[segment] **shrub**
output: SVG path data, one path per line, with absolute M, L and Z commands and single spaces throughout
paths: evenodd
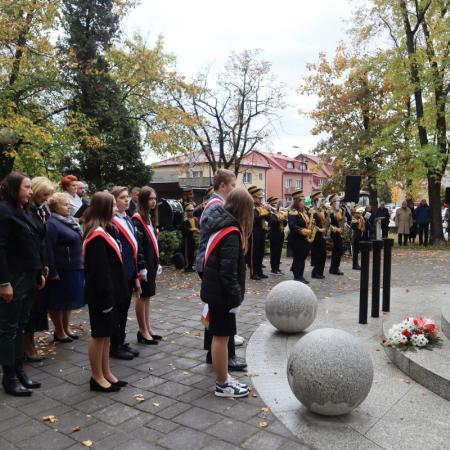
M 159 245 L 160 261 L 161 265 L 171 265 L 171 260 L 174 254 L 180 251 L 182 238 L 181 232 L 177 231 L 161 231 L 159 235 Z

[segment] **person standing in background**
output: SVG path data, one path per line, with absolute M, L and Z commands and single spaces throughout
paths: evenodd
M 283 274 L 280 269 L 280 264 L 283 245 L 285 228 L 287 224 L 287 214 L 276 209 L 279 204 L 279 199 L 275 197 L 269 197 L 266 202 L 271 206 L 268 237 L 270 244 L 270 255 L 271 273 L 275 275 L 281 275 Z
M 23 367 L 24 339 L 24 330 L 29 318 L 33 297 L 32 293 L 36 288 L 43 289 L 45 282 L 39 244 L 39 237 L 34 224 L 25 208 L 32 196 L 31 180 L 25 175 L 18 172 L 12 172 L 2 180 L 0 187 L 0 362 L 2 366 L 3 376 L 2 384 L 6 393 L 15 396 L 32 396 L 32 389 L 39 388 L 41 384 L 30 379 L 24 371 Z
M 354 270 L 361 270 L 361 267 L 359 263 L 360 243 L 364 238 L 365 231 L 366 227 L 366 221 L 363 216 L 364 211 L 365 212 L 363 207 L 356 206 L 352 211 L 353 215 L 351 224 L 352 232 L 353 251 L 352 258 L 353 265 L 352 268 Z
M 416 220 L 418 228 L 419 240 L 419 245 L 427 246 L 429 241 L 429 231 L 431 220 L 431 209 L 426 200 L 422 199 L 419 205 L 415 211 Z
M 43 267 L 43 275 L 47 278 L 49 270 L 48 267 L 46 243 L 46 223 L 50 216 L 49 212 L 46 205 L 48 198 L 53 194 L 55 189 L 53 183 L 45 177 L 34 177 L 31 182 L 33 192 L 30 203 L 30 215 L 35 225 L 39 241 L 40 254 Z M 25 328 L 24 347 L 24 355 L 26 360 L 30 362 L 38 362 L 46 358 L 38 354 L 35 346 L 34 337 L 34 332 L 44 331 L 48 330 L 48 323 L 46 297 L 47 289 L 32 291 L 33 298 L 30 318 Z
M 410 229 L 413 223 L 412 218 L 412 214 L 410 208 L 408 208 L 406 201 L 403 201 L 401 208 L 397 209 L 395 217 L 395 223 L 397 228 L 398 238 L 398 244 L 401 245 L 407 246 Z
M 133 215 L 136 211 L 138 207 L 138 203 L 139 195 L 141 188 L 137 187 L 133 187 L 131 191 L 131 196 L 128 209 L 126 211 L 129 217 L 132 217 Z
M 70 328 L 71 311 L 83 307 L 85 303 L 83 287 L 84 281 L 82 250 L 82 232 L 78 223 L 70 214 L 70 204 L 66 193 L 55 193 L 48 201 L 51 216 L 47 222 L 47 232 L 46 236 L 49 270 L 47 288 L 47 305 L 50 317 L 55 327 L 53 337 L 55 342 L 68 343 L 79 338 Z
M 61 187 L 63 191 L 67 194 L 69 201 L 70 206 L 69 215 L 73 217 L 77 214 L 78 210 L 83 206 L 82 199 L 77 195 L 78 185 L 78 178 L 73 175 L 67 175 L 61 179 Z
M 381 228 L 382 232 L 382 238 L 387 238 L 388 236 L 389 229 L 390 215 L 388 210 L 385 206 L 385 202 L 381 201 L 379 206 L 375 213 L 375 219 L 379 219 L 380 221 Z
M 415 243 L 415 242 L 417 235 L 418 228 L 417 224 L 416 215 L 416 211 L 413 200 L 411 199 L 407 201 L 408 207 L 409 207 L 411 211 L 412 219 L 413 223 L 410 229 L 410 233 L 408 237 L 409 244 L 410 243 L 416 244 Z
M 329 272 L 335 275 L 343 275 L 343 273 L 340 269 L 340 264 L 342 256 L 344 252 L 343 241 L 344 228 L 346 221 L 346 219 L 340 207 L 340 202 L 337 194 L 333 194 L 330 198 L 331 207 L 329 215 L 330 227 L 330 235 L 333 242 L 333 247 Z
M 326 261 L 326 245 L 325 241 L 326 229 L 326 210 L 322 204 L 323 199 L 321 190 L 311 194 L 312 207 L 310 211 L 311 217 L 314 221 L 316 227 L 316 233 L 311 247 L 311 264 L 313 267 L 311 278 L 324 279 L 324 269 Z
M 182 236 L 183 236 L 182 243 L 185 262 L 185 266 L 184 271 L 188 273 L 196 272 L 193 267 L 195 256 L 195 251 L 196 243 L 195 238 L 199 231 L 198 226 L 197 219 L 193 216 L 194 210 L 194 206 L 190 204 L 186 206 L 185 213 L 185 218 L 182 224 L 181 228 Z

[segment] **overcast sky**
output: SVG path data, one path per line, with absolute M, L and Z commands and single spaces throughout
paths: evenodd
M 230 0 L 222 2 L 208 0 L 141 0 L 141 4 L 130 14 L 125 23 L 126 32 L 140 31 L 152 43 L 160 33 L 164 36 L 166 51 L 176 54 L 178 71 L 187 76 L 193 75 L 206 66 L 212 65 L 220 70 L 229 54 L 247 49 L 261 49 L 263 58 L 273 64 L 273 70 L 280 81 L 286 84 L 286 99 L 289 105 L 283 113 L 270 145 L 271 150 L 294 156 L 300 152 L 292 146 L 299 146 L 302 152 L 310 152 L 318 139 L 310 134 L 312 122 L 298 114 L 298 108 L 307 109 L 314 105 L 315 99 L 298 96 L 296 92 L 307 63 L 316 61 L 320 51 L 332 53 L 340 40 L 345 39 L 346 20 L 350 18 L 352 7 L 349 0 Z

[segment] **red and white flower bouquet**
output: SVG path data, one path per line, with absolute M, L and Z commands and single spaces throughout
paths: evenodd
M 431 318 L 420 316 L 416 316 L 414 317 L 406 317 L 401 323 L 395 324 L 391 327 L 387 334 L 386 339 L 383 339 L 382 345 L 386 348 L 399 350 L 401 351 L 423 349 L 431 349 L 441 344 L 441 338 L 437 335 L 438 329 L 435 321 Z

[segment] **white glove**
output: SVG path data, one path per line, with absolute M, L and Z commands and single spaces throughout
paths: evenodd
M 161 275 L 162 273 L 162 266 L 160 265 L 158 265 L 157 272 L 156 271 L 157 275 Z
M 143 281 L 147 281 L 147 276 L 148 272 L 147 269 L 142 269 L 139 273 L 141 277 L 141 278 Z
M 237 307 L 230 309 L 229 312 L 230 314 L 234 314 L 237 315 L 240 311 L 240 306 L 237 306 Z

